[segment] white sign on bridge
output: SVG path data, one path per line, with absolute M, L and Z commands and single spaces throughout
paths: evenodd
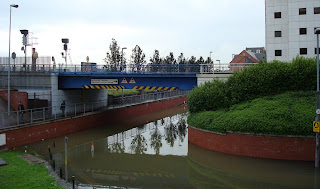
M 118 79 L 91 79 L 91 83 L 92 85 L 99 84 L 105 85 L 106 84 L 118 84 Z

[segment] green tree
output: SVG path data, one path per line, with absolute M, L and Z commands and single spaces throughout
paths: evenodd
M 189 65 L 190 64 L 196 64 L 196 57 L 195 56 L 191 56 L 189 60 L 187 61 Z
M 106 64 L 113 66 L 117 68 L 118 68 L 121 62 L 121 56 L 119 51 L 120 47 L 118 46 L 117 41 L 113 38 L 112 37 L 112 41 L 109 47 L 109 52 L 106 53 L 106 58 L 104 60 Z
M 209 56 L 205 62 L 205 64 L 213 64 L 213 62 L 211 58 Z
M 202 56 L 200 56 L 200 58 L 195 62 L 198 64 L 204 64 L 205 62 Z
M 161 64 L 161 60 L 159 50 L 155 50 L 154 55 L 153 53 L 153 57 L 150 58 L 150 62 L 153 64 Z
M 135 69 L 136 67 L 137 71 L 140 71 L 141 67 L 141 65 L 146 63 L 145 57 L 145 53 L 143 53 L 143 51 L 140 47 L 139 45 L 136 45 L 134 49 L 132 50 L 131 61 L 135 66 Z
M 185 58 L 183 53 L 182 53 L 178 56 L 177 63 L 180 64 L 186 64 L 187 62 Z
M 170 51 L 169 56 L 165 57 L 164 60 L 164 64 L 176 64 L 177 62 L 174 57 L 173 52 L 171 52 Z

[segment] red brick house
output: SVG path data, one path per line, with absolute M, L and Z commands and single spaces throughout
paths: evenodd
M 246 48 L 246 50 L 243 50 L 240 54 L 236 55 L 234 55 L 233 59 L 230 63 L 230 71 L 241 70 L 245 68 L 246 67 L 250 66 L 250 64 L 257 63 L 261 60 L 264 61 L 266 60 L 266 50 L 263 48 L 265 47 L 258 47 L 254 48 Z

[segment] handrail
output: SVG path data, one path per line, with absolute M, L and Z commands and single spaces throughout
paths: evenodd
M 159 64 L 149 64 L 141 65 L 127 64 L 123 66 L 103 65 L 89 64 L 91 65 L 76 65 L 67 67 L 62 64 L 39 64 L 35 65 L 27 64 L 20 64 L 10 65 L 10 71 L 14 73 L 15 72 L 25 72 L 50 73 L 74 73 L 78 74 L 107 73 L 185 73 L 189 74 L 200 73 L 202 74 L 207 73 L 219 73 L 223 72 L 227 73 L 231 73 L 238 70 L 242 70 L 250 66 L 256 65 L 259 63 L 229 63 L 227 64 L 173 64 L 167 65 Z M 9 68 L 8 64 L 0 64 L 0 72 L 6 72 Z
M 146 94 L 126 96 L 114 98 L 109 100 L 86 103 L 66 104 L 65 108 L 64 110 L 60 109 L 60 106 L 54 106 L 39 108 L 31 109 L 27 109 L 23 111 L 11 111 L 10 114 L 12 116 L 8 116 L 8 112 L 0 112 L 0 129 L 9 128 L 24 125 L 32 124 L 36 122 L 44 122 L 44 121 L 60 119 L 66 117 L 72 117 L 81 115 L 92 112 L 101 111 L 125 107 L 150 102 L 171 98 L 181 96 L 185 96 L 189 91 L 172 90 L 174 91 L 159 91 Z

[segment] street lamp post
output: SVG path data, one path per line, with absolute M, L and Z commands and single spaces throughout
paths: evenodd
M 123 69 L 123 50 L 128 48 L 124 47 L 122 49 L 121 64 L 121 72 Z
M 11 42 L 11 7 L 18 8 L 18 5 L 14 4 L 11 4 L 10 7 L 10 17 L 9 32 L 9 55 L 8 70 L 8 116 L 10 116 L 10 66 L 11 56 L 10 52 L 11 48 L 10 50 Z
M 216 60 L 218 63 L 219 61 L 219 73 L 221 71 L 220 60 Z
M 316 36 L 317 34 L 317 50 L 316 48 L 317 54 L 317 111 L 316 120 L 314 121 L 319 121 L 319 89 L 319 40 L 320 28 L 316 28 L 315 31 Z M 318 168 L 319 166 L 319 134 L 320 133 L 316 132 L 316 139 L 315 156 L 315 167 Z
M 27 51 L 28 39 L 27 41 L 28 37 L 27 39 L 28 35 L 28 30 L 24 29 L 19 31 L 21 32 L 22 35 L 23 33 L 23 43 L 24 47 L 25 59 L 25 63 L 24 65 L 25 69 L 26 72 L 27 68 L 27 63 L 26 65 L 27 61 L 26 59 Z
M 211 58 L 212 51 L 210 51 L 210 63 L 212 61 Z
M 68 47 L 69 39 L 68 38 L 64 38 L 63 37 L 62 42 L 64 45 L 63 44 L 63 48 L 65 51 L 65 56 L 62 58 L 65 58 L 65 72 L 67 69 L 67 59 Z M 63 57 L 63 52 L 62 55 Z

